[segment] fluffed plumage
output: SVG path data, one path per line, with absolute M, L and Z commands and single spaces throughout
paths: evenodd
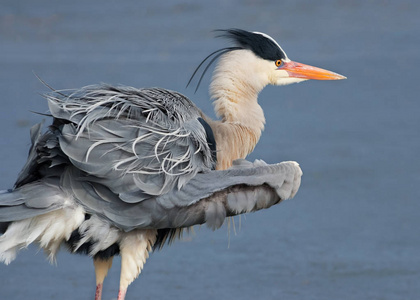
M 56 91 L 46 96 L 54 121 L 45 134 L 41 133 L 42 124 L 35 125 L 31 131 L 32 145 L 27 162 L 20 174 L 13 190 L 3 191 L 0 195 L 0 222 L 7 231 L 0 239 L 0 259 L 7 264 L 13 260 L 18 249 L 36 241 L 45 249 L 52 260 L 61 243 L 67 241 L 74 230 L 78 230 L 82 238 L 72 250 L 77 251 L 85 242 L 91 245 L 87 252 L 93 256 L 120 241 L 118 232 L 129 232 L 135 229 L 168 229 L 183 228 L 205 223 L 214 230 L 222 225 L 226 217 L 269 207 L 283 200 L 294 196 L 299 186 L 301 172 L 299 166 L 293 162 L 268 165 L 261 161 L 252 163 L 239 159 L 231 169 L 216 171 L 214 157 L 206 137 L 208 133 L 200 121 L 201 115 L 196 106 L 181 94 L 163 89 L 139 89 L 100 85 L 87 87 L 67 94 Z M 64 214 L 68 217 L 61 226 L 63 233 L 50 233 L 47 225 L 40 226 L 37 233 L 30 232 L 28 220 L 33 224 L 51 224 L 59 219 L 58 214 Z M 108 234 L 107 243 L 102 243 L 100 237 Z M 84 215 L 96 216 L 87 220 Z

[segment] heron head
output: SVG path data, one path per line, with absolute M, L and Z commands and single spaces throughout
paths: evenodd
M 238 29 L 223 30 L 222 35 L 234 41 L 237 47 L 250 50 L 256 56 L 262 60 L 259 64 L 264 64 L 266 73 L 268 74 L 268 83 L 275 85 L 285 85 L 311 79 L 320 80 L 336 80 L 345 79 L 346 77 L 330 71 L 315 67 L 296 62 L 290 60 L 285 52 L 277 42 L 273 38 L 266 34 L 259 32 L 250 32 Z
M 311 79 L 320 80 L 336 80 L 345 79 L 346 77 L 330 71 L 296 62 L 290 60 L 285 52 L 275 40 L 267 34 L 259 32 L 251 32 L 239 29 L 229 29 L 227 30 L 215 30 L 219 33 L 218 37 L 222 37 L 227 38 L 233 42 L 233 46 L 220 49 L 210 54 L 198 67 L 191 78 L 189 83 L 201 66 L 209 59 L 211 60 L 206 67 L 198 83 L 197 88 L 200 83 L 203 76 L 210 66 L 218 57 L 223 56 L 218 65 L 225 72 L 235 71 L 237 76 L 241 72 L 244 76 L 248 76 L 250 82 L 254 83 L 260 88 L 268 84 L 277 85 L 286 85 Z

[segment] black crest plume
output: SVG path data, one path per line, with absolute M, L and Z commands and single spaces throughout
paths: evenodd
M 270 60 L 284 59 L 287 57 L 283 50 L 272 40 L 261 34 L 238 29 L 228 29 L 224 30 L 214 30 L 219 33 L 216 37 L 226 38 L 233 42 L 235 46 L 220 49 L 213 52 L 202 61 L 195 70 L 187 84 L 187 88 L 192 80 L 200 69 L 209 58 L 210 60 L 200 77 L 196 87 L 195 92 L 197 91 L 205 74 L 209 68 L 221 55 L 234 50 L 247 49 L 252 51 L 256 55 L 263 59 Z

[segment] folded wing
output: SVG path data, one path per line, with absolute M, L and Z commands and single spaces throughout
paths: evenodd
M 0 194 L 0 224 L 31 217 L 59 209 L 69 204 L 82 206 L 87 213 L 96 215 L 107 220 L 114 226 L 126 231 L 138 228 L 154 228 L 158 229 L 179 228 L 206 223 L 213 228 L 219 228 L 226 217 L 270 207 L 282 200 L 293 197 L 299 187 L 302 173 L 297 163 L 291 162 L 269 165 L 261 161 L 250 162 L 240 159 L 228 170 L 214 171 L 215 162 L 214 147 L 210 142 L 209 133 L 211 129 L 200 116 L 200 112 L 189 99 L 178 93 L 162 89 L 139 89 L 101 85 L 87 87 L 71 93 L 54 92 L 47 96 L 51 113 L 54 119 L 48 131 L 41 135 L 41 124 L 36 125 L 31 131 L 32 145 L 27 162 L 19 176 L 14 189 Z

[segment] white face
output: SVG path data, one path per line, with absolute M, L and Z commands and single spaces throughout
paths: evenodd
M 309 79 L 298 78 L 290 77 L 289 73 L 287 71 L 275 68 L 277 69 L 274 71 L 275 75 L 275 79 L 274 83 L 271 84 L 279 86 L 288 85 L 290 84 L 302 82 L 307 80 Z
M 330 71 L 311 66 L 296 62 L 290 60 L 287 55 L 277 42 L 273 38 L 266 34 L 258 32 L 254 32 L 255 34 L 259 34 L 270 40 L 278 47 L 284 58 L 273 62 L 265 60 L 268 63 L 263 63 L 266 67 L 265 72 L 269 73 L 269 84 L 278 85 L 286 85 L 300 82 L 305 81 L 310 79 L 325 80 L 336 80 L 345 79 L 346 77 L 335 73 Z M 273 63 L 275 67 L 273 72 Z
M 276 65 L 276 61 L 269 61 L 261 59 L 259 59 L 259 63 L 265 66 L 265 68 L 264 72 L 265 72 L 270 75 L 269 76 L 269 81 L 267 84 L 275 85 L 279 86 L 302 82 L 308 79 L 291 77 L 289 73 L 285 70 L 281 69 L 281 65 L 280 67 Z M 292 62 L 287 58 L 282 60 L 282 64 Z
M 294 78 L 285 70 L 283 70 L 276 65 L 276 61 L 271 61 L 263 59 L 257 56 L 251 50 L 236 50 L 228 53 L 222 56 L 216 69 L 216 74 L 222 76 L 219 78 L 225 78 L 224 74 L 230 74 L 230 76 L 244 83 L 246 82 L 246 85 L 251 86 L 257 91 L 261 91 L 266 85 L 286 85 L 301 82 L 307 80 L 300 78 Z M 286 63 L 291 62 L 287 57 L 284 61 Z
M 301 82 L 306 80 L 308 79 L 296 78 L 290 77 L 289 73 L 287 71 L 279 69 L 274 60 L 271 64 L 270 71 L 267 64 L 267 72 L 272 74 L 270 76 L 270 80 L 269 84 L 276 85 L 280 85 L 278 86 Z M 291 62 L 284 50 L 281 47 L 272 37 L 264 33 L 258 32 L 252 32 L 258 34 L 259 34 L 273 41 L 284 54 L 287 57 L 281 61 L 285 63 Z M 273 68 L 273 66 L 275 71 L 273 72 L 272 72 Z

